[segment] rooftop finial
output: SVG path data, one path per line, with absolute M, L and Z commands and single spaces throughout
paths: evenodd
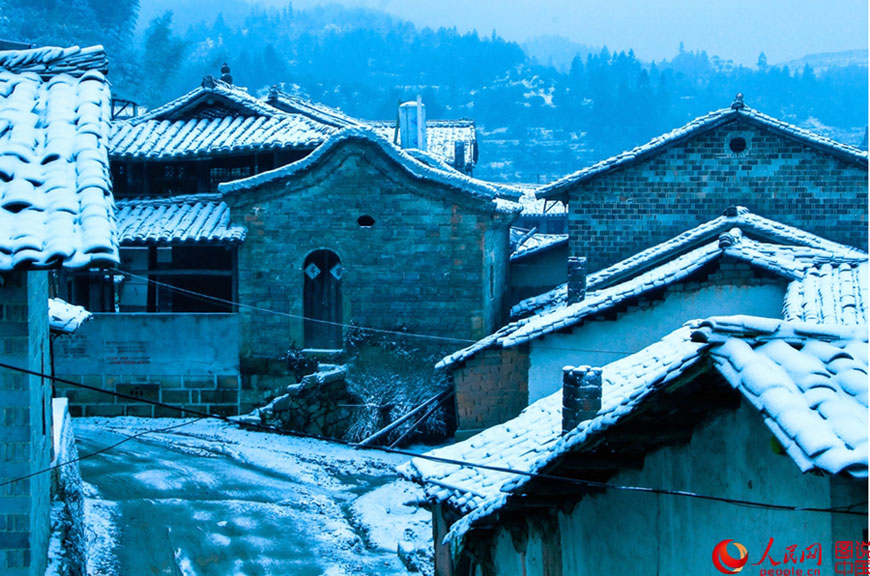
M 274 84 L 270 86 L 267 99 L 270 103 L 278 100 L 279 88 L 277 84 Z
M 735 110 L 741 110 L 745 108 L 744 97 L 742 93 L 738 93 L 735 98 L 730 107 Z
M 227 63 L 223 63 L 221 70 L 221 75 L 220 80 L 228 84 L 233 84 L 233 78 L 230 72 L 230 68 Z
M 206 89 L 213 89 L 215 86 L 215 81 L 214 76 L 209 74 L 204 76 L 202 81 L 201 86 Z

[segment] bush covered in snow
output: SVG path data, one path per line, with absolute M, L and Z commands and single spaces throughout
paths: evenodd
M 349 330 L 345 340 L 348 390 L 361 399 L 346 438 L 351 441 L 361 441 L 403 416 L 427 400 L 444 391 L 447 386 L 446 378 L 433 367 L 444 354 L 442 347 L 425 343 L 412 336 L 402 336 L 403 329 L 399 328 L 389 333 L 378 333 L 354 329 Z M 447 435 L 452 417 L 452 402 L 446 401 L 401 441 L 405 444 L 414 441 L 435 441 Z M 415 416 L 382 439 L 378 443 L 392 443 L 409 431 L 419 418 Z

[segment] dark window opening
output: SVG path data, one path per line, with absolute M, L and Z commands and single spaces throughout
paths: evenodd
M 369 215 L 361 215 L 357 221 L 360 227 L 368 228 L 373 226 L 375 222 L 374 218 Z
M 210 190 L 213 194 L 218 191 L 218 184 L 237 180 L 248 177 L 253 175 L 253 167 L 248 164 L 243 166 L 229 167 L 217 167 L 209 169 L 209 180 Z
M 152 246 L 120 248 L 121 269 L 129 274 L 98 271 L 70 274 L 64 284 L 67 288 L 67 299 L 72 303 L 84 306 L 92 312 L 175 312 L 224 313 L 233 311 L 234 289 L 234 248 L 222 246 Z
M 734 137 L 729 142 L 729 147 L 731 151 L 737 154 L 741 153 L 745 151 L 747 147 L 747 143 L 745 139 L 741 137 Z

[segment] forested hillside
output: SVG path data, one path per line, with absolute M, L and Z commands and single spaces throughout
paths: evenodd
M 393 119 L 397 101 L 422 95 L 430 118 L 474 117 L 480 129 L 481 156 L 476 175 L 497 180 L 546 181 L 644 141 L 711 110 L 727 106 L 737 92 L 743 92 L 748 106 L 856 145 L 861 144 L 867 122 L 867 57 L 803 59 L 798 69 L 769 65 L 762 53 L 755 68 L 735 66 L 723 55 L 687 50 L 675 39 L 675 56 L 668 61 L 640 62 L 629 48 L 619 51 L 575 45 L 579 53 L 567 67 L 565 53 L 573 44 L 550 39 L 521 45 L 503 40 L 496 34 L 459 33 L 454 29 L 425 30 L 377 11 L 331 6 L 307 10 L 253 8 L 239 0 L 185 2 L 177 15 L 155 0 L 139 5 L 138 0 L 39 0 L 27 3 L 0 0 L 0 38 L 44 44 L 105 44 L 111 59 L 114 94 L 152 107 L 197 86 L 204 74 L 217 74 L 222 62 L 230 63 L 235 82 L 257 93 L 274 84 L 366 119 Z M 825 62 L 814 71 L 812 62 Z

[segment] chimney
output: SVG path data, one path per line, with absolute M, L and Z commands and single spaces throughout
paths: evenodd
M 454 168 L 459 171 L 464 173 L 466 172 L 465 151 L 465 143 L 462 141 L 454 141 Z
M 230 72 L 230 68 L 227 63 L 223 63 L 221 70 L 221 75 L 220 80 L 228 84 L 233 84 L 233 78 Z
M 567 366 L 563 370 L 563 396 L 562 429 L 563 434 L 569 432 L 575 428 L 582 422 L 593 418 L 601 409 L 602 369 L 588 366 L 575 367 Z
M 418 149 L 423 151 L 427 151 L 426 124 L 426 118 L 425 107 L 420 96 L 416 101 L 402 103 L 399 107 L 399 121 L 400 147 L 408 149 Z
M 586 291 L 586 257 L 568 257 L 567 286 L 567 304 L 570 305 L 580 302 L 585 299 Z

